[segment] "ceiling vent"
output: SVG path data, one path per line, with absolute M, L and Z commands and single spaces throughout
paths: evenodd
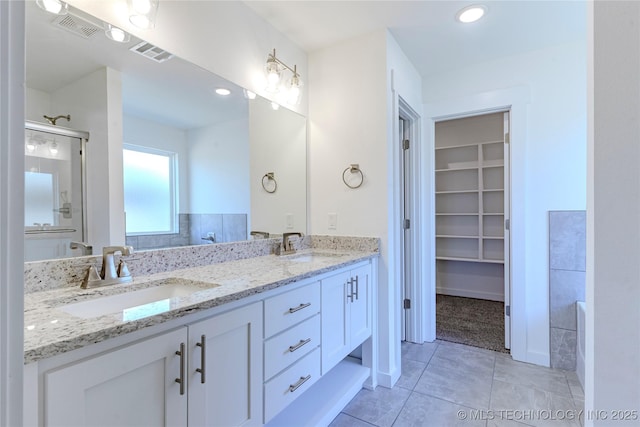
M 71 14 L 63 15 L 55 19 L 52 23 L 55 26 L 61 28 L 85 39 L 88 39 L 92 37 L 103 29 L 79 17 Z
M 147 42 L 142 42 L 130 48 L 131 51 L 141 55 L 150 59 L 156 62 L 161 63 L 173 57 L 173 54 L 159 48 Z

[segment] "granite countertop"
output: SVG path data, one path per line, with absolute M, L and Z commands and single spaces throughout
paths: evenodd
M 171 271 L 146 276 L 134 277 L 132 282 L 90 289 L 81 289 L 77 286 L 25 294 L 24 364 L 33 362 L 157 324 L 273 289 L 347 265 L 378 256 L 378 252 L 307 249 L 285 256 L 272 255 L 218 263 L 205 266 Z M 130 292 L 164 284 L 184 285 L 196 289 L 180 296 L 171 297 L 164 301 L 129 310 L 116 312 L 95 317 L 78 317 L 63 311 L 60 307 L 93 299 Z

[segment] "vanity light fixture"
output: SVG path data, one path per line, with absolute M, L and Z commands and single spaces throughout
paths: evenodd
M 460 10 L 456 15 L 456 20 L 462 23 L 472 23 L 477 21 L 483 17 L 487 11 L 487 7 L 484 5 L 470 5 Z
M 286 97 L 287 102 L 293 105 L 298 104 L 300 100 L 301 90 L 303 83 L 297 70 L 297 64 L 292 68 L 277 58 L 275 48 L 269 55 L 265 67 L 267 82 L 266 90 L 273 93 L 276 93 L 280 91 L 280 84 L 283 71 L 288 70 L 292 73 L 292 77 L 287 81 L 286 88 L 287 92 Z
M 52 142 L 49 147 L 49 151 L 51 154 L 52 155 L 56 156 L 58 153 L 59 152 L 57 143 L 56 142 Z
M 68 4 L 60 0 L 36 0 L 36 4 L 42 9 L 50 13 L 57 15 L 64 15 L 68 13 Z
M 231 92 L 229 89 L 223 88 L 219 88 L 215 89 L 215 91 L 218 95 L 224 96 L 227 96 L 231 94 Z
M 106 37 L 113 41 L 121 43 L 125 43 L 129 42 L 131 38 L 129 34 L 120 28 L 114 26 L 108 23 L 104 23 L 105 33 Z
M 143 30 L 155 28 L 155 20 L 159 4 L 159 0 L 127 0 L 129 12 L 129 21 L 135 26 Z

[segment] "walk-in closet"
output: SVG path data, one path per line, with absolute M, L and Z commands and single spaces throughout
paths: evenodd
M 508 309 L 509 301 L 509 241 L 508 237 L 509 205 L 509 112 L 498 112 L 437 122 L 435 128 L 435 218 L 436 240 L 436 329 L 438 338 L 498 350 L 509 347 Z

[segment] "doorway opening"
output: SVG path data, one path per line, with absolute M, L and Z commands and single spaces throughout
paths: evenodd
M 506 352 L 510 347 L 510 229 L 509 110 L 437 121 L 435 127 L 434 161 L 435 165 L 435 212 L 436 338 Z

